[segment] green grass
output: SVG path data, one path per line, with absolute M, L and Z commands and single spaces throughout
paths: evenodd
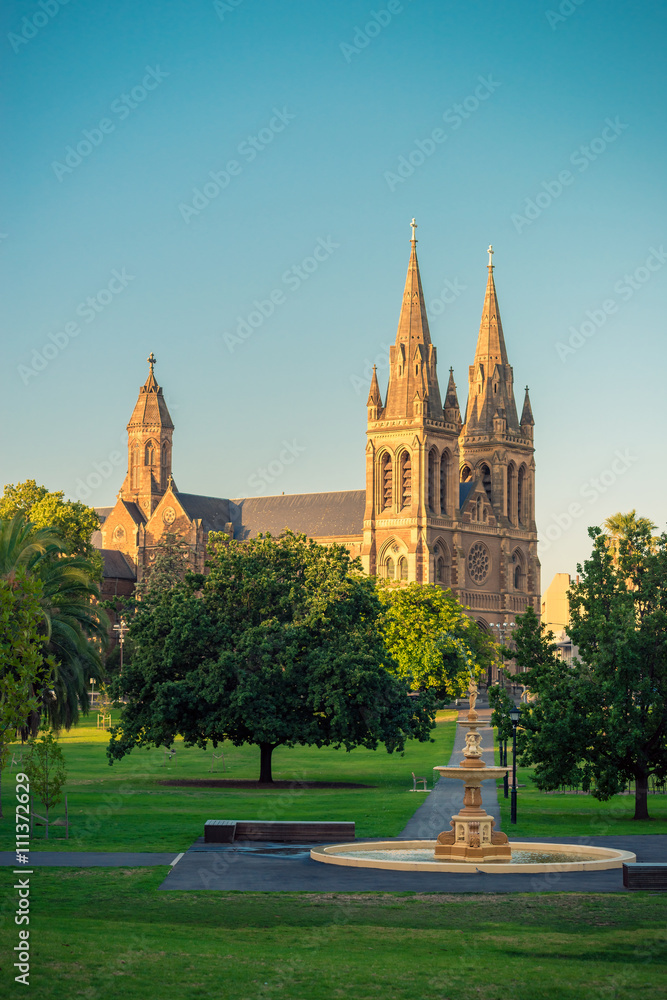
M 127 1000 L 172 1000 L 279 998 L 290 1000 L 455 1000 L 593 1000 L 664 996 L 667 910 L 665 896 L 646 894 L 447 895 L 443 894 L 275 894 L 216 892 L 157 892 L 167 869 L 42 870 L 31 876 L 31 994 L 43 1000 L 106 1000 L 115 995 Z M 10 912 L 15 907 L 11 873 L 1 874 L 5 904 L 0 932 L 3 986 L 14 978 L 12 950 L 19 937 Z
M 226 772 L 219 761 L 211 774 L 211 752 L 186 747 L 178 740 L 175 759 L 168 761 L 163 750 L 137 750 L 110 767 L 105 752 L 109 736 L 89 722 L 62 734 L 61 741 L 68 765 L 67 793 L 71 827 L 67 842 L 61 829 L 46 842 L 41 831 L 31 844 L 31 849 L 106 851 L 179 851 L 187 849 L 203 832 L 204 823 L 208 818 L 334 820 L 355 821 L 357 837 L 397 836 L 425 796 L 411 793 L 411 771 L 433 778 L 433 765 L 449 761 L 455 734 L 455 712 L 442 712 L 433 735 L 435 743 L 408 742 L 404 754 L 387 754 L 383 747 L 376 751 L 302 747 L 290 749 L 278 748 L 274 753 L 273 777 L 282 780 L 348 781 L 375 786 L 356 789 L 263 789 L 259 790 L 163 787 L 158 781 L 171 778 L 217 778 L 258 779 L 260 750 L 253 746 L 224 745 Z M 13 836 L 15 769 L 4 769 L 2 781 L 4 818 L 0 823 L 0 849 L 9 850 L 16 844 Z M 54 813 L 63 813 L 62 805 Z
M 589 795 L 574 793 L 545 793 L 536 789 L 532 769 L 517 768 L 517 780 L 519 786 L 517 796 L 517 825 L 510 825 L 510 799 L 504 799 L 502 781 L 497 782 L 498 794 L 501 810 L 501 829 L 512 837 L 582 837 L 616 836 L 667 833 L 667 795 L 650 795 L 648 808 L 651 819 L 647 821 L 634 821 L 634 795 L 616 795 L 606 802 L 601 802 Z M 499 754 L 496 748 L 495 759 L 499 764 Z M 508 759 L 511 766 L 511 747 Z

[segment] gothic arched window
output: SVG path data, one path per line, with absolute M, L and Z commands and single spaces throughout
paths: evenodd
M 490 501 L 492 500 L 491 477 L 491 472 L 489 467 L 487 464 L 483 464 L 480 468 L 480 475 L 481 473 L 484 488 Z
M 380 477 L 381 499 L 381 510 L 391 510 L 393 501 L 393 468 L 391 455 L 387 452 L 382 455 L 380 467 L 381 471 Z
M 139 464 L 139 448 L 136 444 L 131 448 L 130 467 L 130 488 L 135 491 L 138 487 L 138 482 L 139 474 L 138 476 Z
M 513 462 L 510 462 L 507 471 L 507 515 L 511 524 L 517 525 L 517 477 L 516 468 Z
M 470 467 L 468 465 L 464 465 L 461 470 L 460 477 L 460 481 L 463 483 L 467 482 L 471 479 L 472 475 Z
M 401 508 L 405 508 L 411 506 L 412 494 L 411 467 L 411 461 L 410 454 L 406 451 L 402 451 L 400 459 L 400 486 Z
M 522 465 L 518 472 L 517 481 L 517 523 L 522 524 L 527 521 L 526 510 L 526 468 Z
M 449 553 L 443 546 L 437 543 L 434 549 L 434 575 L 436 584 L 446 587 L 450 586 L 450 576 Z
M 155 462 L 155 446 L 153 442 L 149 441 L 145 447 L 145 466 L 152 466 Z
M 448 451 L 444 451 L 441 457 L 440 464 L 440 511 L 441 515 L 446 515 L 449 513 L 448 508 L 448 496 L 450 469 L 450 455 Z
M 512 555 L 512 566 L 514 590 L 521 592 L 525 591 L 526 581 L 525 564 L 523 554 L 520 549 L 516 549 Z
M 169 472 L 169 448 L 167 442 L 164 442 L 161 451 L 161 487 L 166 490 Z
M 430 450 L 428 460 L 428 506 L 431 511 L 436 512 L 436 480 L 437 452 L 434 450 Z
M 407 581 L 408 577 L 408 571 L 407 560 L 403 556 L 399 558 L 397 566 L 397 579 L 403 581 Z
M 389 556 L 385 562 L 385 576 L 389 579 L 394 579 L 395 569 L 393 557 Z

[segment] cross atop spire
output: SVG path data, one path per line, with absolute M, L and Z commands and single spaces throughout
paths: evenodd
M 489 245 L 488 250 L 489 258 L 488 262 L 488 266 L 489 268 L 493 268 L 493 263 L 492 259 L 494 252 L 492 245 Z
M 411 240 L 413 243 L 417 243 L 416 236 L 416 230 L 418 226 L 414 217 L 413 217 L 411 221 L 411 227 L 412 231 Z
M 150 366 L 150 374 L 153 375 L 154 373 L 154 366 L 157 360 L 152 351 L 147 359 Z

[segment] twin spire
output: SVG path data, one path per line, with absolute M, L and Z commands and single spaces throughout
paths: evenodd
M 383 407 L 377 375 L 374 367 L 368 400 L 370 419 L 410 419 L 416 415 L 461 425 L 461 416 L 452 369 L 443 406 L 441 399 L 436 370 L 436 348 L 432 345 L 416 249 L 416 220 L 412 218 L 411 249 L 395 344 L 390 349 L 390 370 L 386 401 Z M 491 434 L 500 430 L 520 433 L 534 423 L 527 391 L 520 423 L 517 417 L 513 391 L 513 376 L 506 349 L 493 273 L 493 247 L 489 245 L 488 278 L 474 362 L 470 369 L 468 408 L 466 419 L 467 430 Z

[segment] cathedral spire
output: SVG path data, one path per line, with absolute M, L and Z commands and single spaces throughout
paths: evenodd
M 415 398 L 423 402 L 416 409 L 426 408 L 426 414 L 441 418 L 442 408 L 436 370 L 436 352 L 431 340 L 416 250 L 417 239 L 415 233 L 418 223 L 413 219 L 411 223 L 412 231 L 410 255 L 395 344 L 390 351 L 390 375 L 384 414 L 390 418 L 410 418 L 415 415 Z
M 528 394 L 528 386 L 526 386 L 526 394 L 523 401 L 523 409 L 521 415 L 521 427 L 535 427 L 535 421 L 533 418 L 533 409 L 530 403 L 530 397 Z
M 378 380 L 377 377 L 377 369 L 376 365 L 373 365 L 373 372 L 367 405 L 369 406 L 374 405 L 381 409 L 382 403 Z
M 128 436 L 128 472 L 119 495 L 123 500 L 131 500 L 139 505 L 145 517 L 149 517 L 167 488 L 171 474 L 172 441 L 174 426 L 161 387 L 156 380 L 154 370 L 156 359 L 152 351 L 148 358 L 149 373 L 144 384 L 140 387 L 138 398 L 127 426 Z
M 492 260 L 494 252 L 491 245 L 488 249 L 489 256 L 487 285 L 475 357 L 475 362 L 485 365 L 490 372 L 492 365 L 499 364 L 508 365 L 508 360 L 493 273 L 494 267 Z
M 451 423 L 461 425 L 461 415 L 453 372 L 453 368 L 450 368 L 449 378 L 445 400 L 443 407 L 445 421 Z

